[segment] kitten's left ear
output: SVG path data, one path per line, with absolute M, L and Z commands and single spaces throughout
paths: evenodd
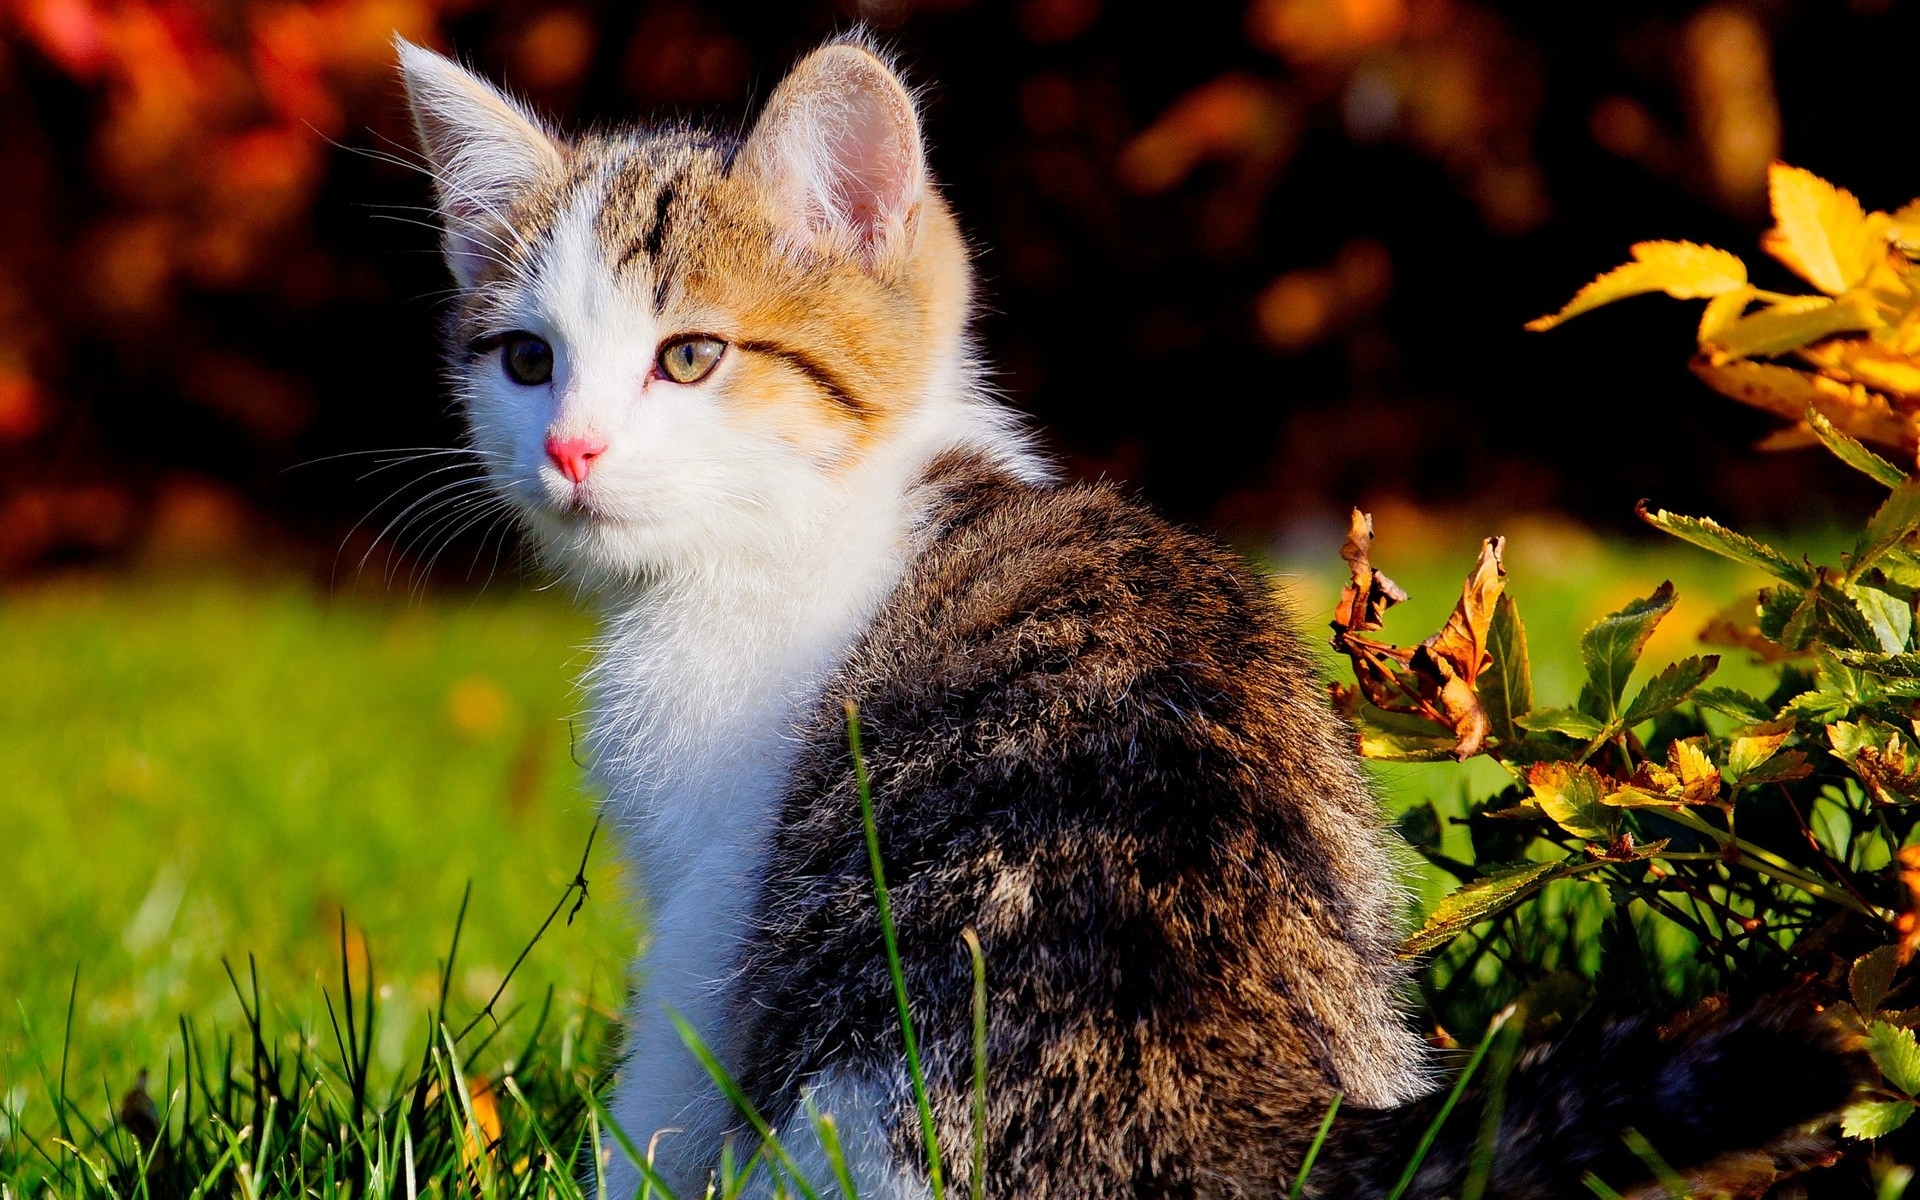
M 911 96 L 892 69 L 873 53 L 853 43 L 837 43 L 815 51 L 799 63 L 778 86 L 742 149 L 742 166 L 770 190 L 783 225 L 782 238 L 792 247 L 812 246 L 854 255 L 871 268 L 884 268 L 910 246 L 927 186 L 919 120 Z
M 511 202 L 562 165 L 561 145 L 512 99 L 450 59 L 396 37 L 395 42 L 416 133 L 433 171 L 444 230 L 444 249 L 449 266 L 461 287 L 471 287 L 488 256 L 497 257 Z

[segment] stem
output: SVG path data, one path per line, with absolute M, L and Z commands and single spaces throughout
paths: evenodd
M 1815 896 L 1884 922 L 1893 921 L 1893 915 L 1886 910 L 1864 904 L 1843 891 L 1838 891 L 1809 876 L 1769 851 L 1718 829 L 1686 809 L 1664 810 L 1663 815 L 1689 829 L 1709 837 L 1724 849 L 1731 848 L 1739 853 L 1742 865 Z M 1663 858 L 1676 857 L 1662 854 Z

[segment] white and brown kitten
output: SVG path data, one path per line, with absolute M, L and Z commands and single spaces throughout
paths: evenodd
M 455 63 L 403 42 L 399 49 L 416 125 L 436 182 L 458 299 L 450 324 L 451 368 L 475 444 L 547 563 L 598 596 L 606 628 L 591 675 L 593 763 L 647 906 L 647 934 L 612 1111 L 641 1147 L 658 1138 L 658 1166 L 679 1188 L 697 1190 L 739 1120 L 675 1033 L 668 1010 L 692 1021 L 823 1188 L 832 1177 L 803 1109 L 808 1096 L 838 1119 L 860 1195 L 907 1198 L 928 1192 L 854 788 L 843 706 L 862 713 L 880 835 L 946 1163 L 962 1185 L 970 1162 L 967 927 L 983 940 L 992 992 L 986 1195 L 1026 1197 L 1279 1197 L 1335 1090 L 1347 1106 L 1311 1189 L 1318 1195 L 1384 1195 L 1432 1117 L 1435 1065 L 1401 1011 L 1408 973 L 1394 955 L 1404 901 L 1373 796 L 1269 583 L 1209 541 L 1170 526 L 1109 488 L 1057 483 L 1011 416 L 981 392 L 968 338 L 971 281 L 965 245 L 927 170 L 915 102 L 886 63 L 856 41 L 810 54 L 780 85 L 745 138 L 670 124 L 565 140 Z M 1688 1132 L 1665 1147 L 1684 1165 L 1764 1140 L 1841 1102 L 1848 1076 L 1820 1030 L 1779 1007 L 1669 1045 L 1642 1025 L 1610 1026 L 1531 1054 L 1508 1083 L 1509 1119 L 1488 1197 L 1563 1196 L 1589 1168 L 1619 1185 L 1645 1172 L 1617 1143 L 1624 1127 Z M 1429 1154 L 1413 1196 L 1456 1190 L 1480 1119 L 1470 1103 Z M 1809 1073 L 1803 1092 L 1739 1095 L 1740 1061 L 1784 1059 Z

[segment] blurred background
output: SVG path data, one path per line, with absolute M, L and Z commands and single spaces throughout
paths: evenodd
M 0 0 L 0 596 L 0 995 L 20 1003 L 0 1027 L 0 1111 L 36 1111 L 32 1080 L 7 1064 L 62 1053 L 62 1029 L 113 1090 L 168 1055 L 178 1014 L 228 1025 L 240 1011 L 223 959 L 312 1016 L 312 981 L 337 978 L 340 939 L 375 956 L 392 1062 L 444 979 L 468 1012 L 485 1001 L 578 866 L 593 816 L 571 751 L 588 620 L 519 569 L 509 530 L 462 526 L 434 507 L 437 461 L 408 456 L 460 440 L 435 362 L 444 278 L 391 56 L 393 33 L 461 54 L 569 127 L 674 114 L 738 128 L 796 55 L 858 21 L 874 27 L 924 92 L 932 161 L 979 253 L 982 337 L 1003 395 L 1044 428 L 1072 474 L 1109 477 L 1287 567 L 1302 614 L 1317 625 L 1333 607 L 1347 506 L 1376 511 L 1379 561 L 1416 594 L 1387 632 L 1405 642 L 1433 630 L 1484 532 L 1509 533 L 1512 588 L 1529 613 L 1542 696 L 1570 700 L 1577 628 L 1671 575 L 1685 597 L 1648 659 L 1663 662 L 1754 580 L 1688 551 L 1635 541 L 1636 498 L 1750 527 L 1808 530 L 1868 507 L 1872 485 L 1818 451 L 1754 452 L 1772 424 L 1692 378 L 1694 306 L 1635 300 L 1542 336 L 1520 330 L 1649 237 L 1710 241 L 1757 263 L 1762 286 L 1790 281 L 1757 253 L 1768 161 L 1784 156 L 1889 209 L 1920 193 L 1913 127 L 1915 12 L 1911 0 L 1648 3 L 1641 0 L 789 0 Z M 612 1011 L 637 938 L 603 839 L 588 862 L 594 900 L 528 958 L 506 1002 L 531 1007 L 552 986 L 573 1015 Z M 1485 785 L 1444 767 L 1385 774 L 1393 796 Z M 465 904 L 457 970 L 443 967 Z
M 1045 427 L 1076 473 L 1124 479 L 1179 516 L 1263 545 L 1364 502 L 1486 512 L 1551 511 L 1624 530 L 1635 498 L 1766 525 L 1805 519 L 1861 490 L 1817 451 L 1756 457 L 1725 426 L 1763 436 L 1769 422 L 1710 394 L 1683 370 L 1693 312 L 1648 300 L 1541 337 L 1519 329 L 1646 237 L 1700 239 L 1754 257 L 1768 160 L 1784 155 L 1888 209 L 1920 190 L 1910 128 L 1914 11 L 1897 0 L 1498 3 L 1493 0 L 851 0 L 756 4 L 684 0 L 5 0 L 0 5 L 0 323 L 0 574 L 151 552 L 334 564 L 349 529 L 408 477 L 330 455 L 451 444 L 460 436 L 435 374 L 441 272 L 410 147 L 388 39 L 394 32 L 459 53 L 570 127 L 674 113 L 737 127 L 797 54 L 857 20 L 875 27 L 925 92 L 933 162 L 980 254 L 984 338 L 1005 396 Z M 472 571 L 476 529 L 440 560 L 457 576 Z M 1661 436 L 1595 442 L 1594 430 L 1623 420 Z

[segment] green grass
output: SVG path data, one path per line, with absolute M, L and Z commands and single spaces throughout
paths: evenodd
M 108 1115 L 143 1067 L 158 1105 L 173 1103 L 180 1155 L 210 1163 L 281 1083 L 283 1136 L 398 1164 L 409 1135 L 419 1171 L 472 1182 L 467 1128 L 476 1118 L 451 1080 L 457 1061 L 440 1042 L 423 1078 L 436 1087 L 424 1114 L 401 1087 L 419 1070 L 444 980 L 453 1030 L 484 1004 L 574 874 L 593 816 L 570 750 L 573 685 L 592 627 L 562 596 L 500 585 L 477 596 L 322 595 L 298 583 L 174 577 L 60 581 L 0 595 L 0 878 L 0 1064 L 0 1181 L 11 1168 L 44 1179 L 54 1159 L 22 1150 L 59 1132 L 128 1161 L 133 1148 Z M 512 1075 L 527 1107 L 501 1082 L 486 1094 L 503 1127 L 494 1162 L 567 1195 L 577 1165 L 618 1152 L 589 1107 L 599 1051 L 637 936 L 605 838 L 587 866 L 593 895 L 572 924 L 557 923 L 521 966 L 499 1010 L 522 1014 L 488 1046 L 489 1024 L 456 1048 L 477 1075 Z M 1508 586 L 1526 620 L 1540 702 L 1568 703 L 1578 688 L 1577 634 L 1594 619 L 1671 578 L 1683 601 L 1645 654 L 1650 667 L 1692 651 L 1704 619 L 1762 583 L 1748 572 L 1677 544 L 1601 542 L 1577 530 L 1535 522 L 1508 529 Z M 1478 547 L 1474 530 L 1402 530 L 1382 521 L 1374 557 L 1414 598 L 1388 615 L 1387 636 L 1407 644 L 1435 631 Z M 361 954 L 372 952 L 379 1015 L 362 1084 L 341 1067 L 323 989 L 340 1005 L 339 922 L 344 911 L 362 1000 Z M 1430 798 L 1449 816 L 1500 786 L 1500 769 L 1486 762 L 1375 768 L 1391 811 Z M 1319 643 L 1344 574 L 1332 544 L 1280 572 L 1307 635 Z M 182 1115 L 181 1017 L 191 1020 L 211 1092 L 231 1086 L 229 1119 Z M 283 1063 L 255 1079 L 248 1018 L 226 965 L 249 987 L 251 957 L 262 985 L 261 1045 Z M 399 1106 L 349 1138 L 334 1137 L 359 1086 Z M 311 1149 L 294 1175 L 260 1189 L 324 1188 L 327 1154 Z M 1540 906 L 1540 921 L 1583 920 L 1569 883 Z M 1425 904 L 1452 886 L 1439 872 L 1420 867 L 1414 881 Z M 457 912 L 472 887 L 454 970 L 442 974 Z M 62 1131 L 55 1098 L 64 1061 L 70 1109 Z M 1759 676 L 1739 653 L 1727 653 L 1726 676 Z M 536 1038 L 536 1015 L 551 988 L 554 1006 Z
M 390 1076 L 410 1065 L 466 887 L 473 889 L 449 999 L 457 1011 L 481 1006 L 575 871 L 593 816 L 569 747 L 573 683 L 591 627 L 561 596 L 509 589 L 412 603 L 388 594 L 327 600 L 300 584 L 174 578 L 62 582 L 0 595 L 0 879 L 0 1072 L 0 1105 L 45 1122 L 48 1090 L 24 1068 L 36 1055 L 57 1058 L 76 970 L 70 1074 L 91 1095 L 122 1092 L 144 1066 L 158 1077 L 177 1046 L 180 1015 L 220 1031 L 240 1027 L 241 1008 L 222 963 L 256 961 L 269 1008 L 295 1025 L 325 1023 L 319 983 L 338 981 L 338 923 L 344 910 L 356 960 L 370 946 L 383 1013 L 372 1066 Z M 571 926 L 558 924 L 522 968 L 502 1006 L 539 1001 L 551 984 L 563 1012 L 615 1003 L 636 938 L 606 838 L 587 867 L 593 895 Z

